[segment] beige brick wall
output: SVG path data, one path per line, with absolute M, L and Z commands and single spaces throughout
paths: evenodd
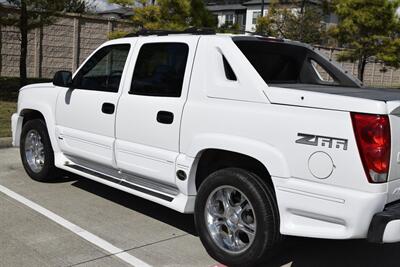
M 400 69 L 395 69 L 387 67 L 385 72 L 384 70 L 384 64 L 371 62 L 367 64 L 364 74 L 364 85 L 368 86 L 385 87 L 395 87 L 400 88 Z M 358 73 L 357 66 L 357 62 L 353 63 L 349 62 L 342 62 L 338 64 L 350 74 L 354 75 L 356 78 Z M 318 47 L 317 50 L 323 53 L 328 57 L 336 60 L 337 56 L 340 51 L 339 49 L 331 48 Z
M 27 69 L 28 77 L 35 77 L 52 78 L 54 74 L 57 70 L 75 70 L 87 57 L 90 53 L 107 40 L 107 34 L 113 30 L 123 30 L 129 32 L 135 30 L 129 21 L 119 20 L 109 20 L 92 16 L 68 14 L 59 17 L 53 25 L 47 26 L 31 31 L 28 36 L 28 46 Z M 18 29 L 14 27 L 10 27 L 0 26 L 0 76 L 19 77 L 20 36 Z
M 27 69 L 29 77 L 36 77 L 51 78 L 57 70 L 70 70 L 74 71 L 98 46 L 107 40 L 107 35 L 110 31 L 119 30 L 130 32 L 134 30 L 132 25 L 129 21 L 119 20 L 109 20 L 97 17 L 91 16 L 71 14 L 66 14 L 58 18 L 55 24 L 31 31 L 28 37 L 28 46 Z M 15 77 L 19 76 L 19 59 L 20 49 L 19 32 L 17 28 L 0 26 L 0 76 L 8 76 Z M 366 68 L 364 85 L 391 87 L 400 87 L 400 70 L 396 70 L 388 68 L 386 72 L 381 71 L 383 66 L 378 63 L 369 63 Z M 339 51 L 338 49 L 320 47 L 316 48 L 328 57 L 335 59 Z M 356 63 L 340 63 L 345 70 L 356 76 L 357 74 L 357 67 Z

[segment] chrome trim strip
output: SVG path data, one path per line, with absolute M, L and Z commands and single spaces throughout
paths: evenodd
M 137 186 L 146 188 L 165 194 L 173 196 L 177 196 L 179 193 L 179 189 L 175 186 L 163 183 L 150 178 L 140 176 L 135 174 L 122 171 L 93 162 L 92 161 L 69 155 L 64 155 L 74 164 L 64 164 L 69 167 L 74 166 L 85 169 L 91 172 L 98 173 L 94 175 L 107 180 L 109 180 L 109 178 L 116 179 L 122 184 L 128 187 Z M 88 173 L 87 171 L 84 172 Z
M 111 182 L 118 183 L 118 185 L 121 181 L 121 179 L 120 179 L 102 174 L 92 170 L 85 168 L 81 166 L 75 165 L 66 164 L 65 166 L 66 166 L 73 169 L 95 176 L 99 178 L 104 179 Z
M 175 196 L 179 194 L 179 189 L 176 187 L 160 182 L 156 181 L 153 179 L 143 177 L 123 171 L 122 171 L 121 175 L 122 179 L 127 181 L 127 182 L 140 185 L 151 189 L 165 193 L 170 195 L 174 195 Z
M 105 175 L 78 165 L 74 165 L 66 164 L 65 166 L 97 177 L 118 184 L 132 189 L 152 196 L 171 202 L 174 198 L 157 192 L 152 191 L 147 189 L 117 178 Z

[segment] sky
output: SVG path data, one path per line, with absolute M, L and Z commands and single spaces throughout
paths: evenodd
M 90 4 L 94 4 L 92 5 L 97 9 L 95 10 L 101 11 L 108 10 L 116 8 L 120 7 L 119 6 L 114 4 L 109 4 L 107 0 L 84 0 Z M 5 0 L 0 0 L 0 3 L 4 3 L 7 1 Z

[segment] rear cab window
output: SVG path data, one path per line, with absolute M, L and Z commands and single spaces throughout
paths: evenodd
M 349 87 L 360 87 L 357 83 L 326 59 L 307 46 L 293 42 L 289 42 L 278 39 L 251 37 L 238 37 L 233 39 L 234 42 L 265 82 L 269 85 L 277 85 L 283 87 L 294 87 L 305 84 L 314 85 Z

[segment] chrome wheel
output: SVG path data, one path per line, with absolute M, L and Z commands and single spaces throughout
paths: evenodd
M 45 160 L 44 150 L 44 146 L 42 142 L 42 138 L 38 132 L 37 130 L 31 129 L 27 134 L 25 140 L 25 154 L 26 160 L 31 170 L 36 173 L 39 173 L 43 168 Z
M 239 190 L 231 186 L 221 186 L 213 191 L 208 198 L 205 209 L 205 219 L 208 230 L 213 240 L 218 247 L 230 253 L 241 253 L 248 249 L 254 241 L 256 230 L 256 219 L 254 210 L 252 205 L 246 196 Z

